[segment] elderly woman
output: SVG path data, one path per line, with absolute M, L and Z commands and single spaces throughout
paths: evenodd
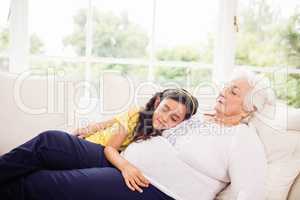
M 31 199 L 68 199 L 111 200 L 139 199 L 143 200 L 150 199 L 173 199 L 192 200 L 196 199 L 207 200 L 212 199 L 230 183 L 235 200 L 264 200 L 264 181 L 266 170 L 266 162 L 263 147 L 254 129 L 247 126 L 244 122 L 249 120 L 257 111 L 261 111 L 269 98 L 267 91 L 257 83 L 261 80 L 253 74 L 248 72 L 238 75 L 222 90 L 217 99 L 214 109 L 215 113 L 208 115 L 198 115 L 172 129 L 165 131 L 162 136 L 153 137 L 147 140 L 130 144 L 121 154 L 126 159 L 138 168 L 151 183 L 144 186 L 142 193 L 130 191 L 127 187 L 119 170 L 110 166 L 103 168 L 92 168 L 58 171 L 38 171 L 15 183 L 12 183 L 12 193 L 19 192 L 20 195 L 12 195 L 16 198 Z M 108 162 L 102 159 L 101 162 Z
M 274 99 L 272 93 L 266 80 L 247 71 L 237 70 L 232 80 L 221 92 L 217 98 L 213 114 L 200 115 L 195 116 L 172 129 L 164 131 L 163 136 L 154 138 L 145 142 L 132 144 L 123 152 L 123 156 L 140 169 L 150 181 L 154 185 L 162 191 L 172 197 L 176 199 L 192 200 L 197 199 L 206 200 L 215 199 L 217 194 L 230 184 L 232 194 L 231 199 L 244 200 L 261 200 L 265 199 L 264 186 L 266 171 L 266 161 L 263 147 L 256 133 L 255 129 L 248 126 L 249 120 L 257 114 L 265 109 L 266 105 L 274 103 Z

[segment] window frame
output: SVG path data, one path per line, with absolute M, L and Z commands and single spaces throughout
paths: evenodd
M 157 0 L 151 0 L 153 4 L 152 13 L 152 28 L 150 38 L 150 57 L 147 59 L 123 58 L 116 58 L 96 57 L 92 56 L 92 50 L 93 46 L 92 35 L 93 29 L 92 25 L 93 13 L 93 0 L 89 0 L 87 4 L 87 17 L 86 42 L 86 49 L 85 56 L 81 57 L 80 56 L 76 57 L 33 55 L 29 53 L 28 15 L 28 5 L 30 0 L 11 0 L 9 21 L 10 39 L 16 42 L 11 42 L 10 46 L 9 55 L 2 55 L 0 56 L 9 58 L 9 71 L 13 73 L 20 73 L 28 69 L 29 65 L 28 66 L 29 61 L 64 61 L 85 63 L 85 81 L 91 81 L 91 64 L 95 64 L 99 63 L 104 64 L 119 64 L 140 65 L 148 66 L 148 81 L 155 81 L 154 72 L 155 66 L 165 66 L 182 67 L 202 69 L 210 69 L 213 73 L 213 80 L 220 83 L 231 73 L 234 67 L 235 55 L 235 40 L 236 32 L 235 21 L 237 14 L 237 8 L 238 0 L 231 0 L 224 2 L 223 0 L 219 0 L 219 15 L 217 19 L 217 28 L 215 33 L 216 39 L 214 50 L 214 61 L 210 64 L 198 62 L 178 61 L 159 61 L 155 59 L 156 45 L 155 36 L 157 19 L 156 15 L 157 5 Z M 275 68 L 269 68 L 267 69 L 258 67 L 254 69 L 248 66 L 245 66 L 250 70 L 258 72 L 271 72 Z M 289 73 L 300 73 L 300 69 L 291 69 L 286 72 Z M 21 33 L 20 29 L 24 30 Z M 230 52 L 227 51 L 231 48 Z

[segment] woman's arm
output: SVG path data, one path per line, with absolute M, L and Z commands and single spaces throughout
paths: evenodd
M 249 128 L 243 128 L 240 130 L 238 130 L 237 136 L 234 138 L 232 151 L 229 163 L 229 174 L 231 182 L 231 188 L 236 200 L 265 200 L 265 188 L 266 172 L 267 164 L 263 146 L 258 136 Z
M 108 143 L 104 150 L 104 153 L 107 159 L 117 168 L 121 171 L 125 181 L 126 185 L 133 191 L 138 190 L 136 191 L 142 192 L 142 189 L 139 187 L 147 187 L 149 186 L 149 182 L 143 175 L 139 169 L 138 169 L 126 160 L 121 156 L 118 150 L 121 146 L 127 137 L 127 133 L 124 127 L 120 126 L 120 128 L 117 133 L 112 136 L 108 142 Z

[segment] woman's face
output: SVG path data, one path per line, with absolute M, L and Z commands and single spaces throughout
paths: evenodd
M 178 124 L 184 120 L 187 111 L 186 106 L 172 99 L 170 99 L 166 98 L 161 101 L 156 108 L 153 114 L 153 128 L 159 130 L 163 130 L 168 129 L 174 127 Z
M 237 79 L 232 81 L 225 87 L 223 89 L 220 93 L 216 101 L 215 110 L 219 115 L 227 116 L 227 117 L 240 115 L 241 117 L 247 113 L 245 112 L 243 104 L 244 104 L 244 100 L 248 92 L 252 89 L 249 84 L 247 80 L 246 80 L 242 78 L 241 79 Z

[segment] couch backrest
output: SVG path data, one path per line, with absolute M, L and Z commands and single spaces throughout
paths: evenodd
M 104 74 L 97 82 L 89 82 L 90 87 L 89 91 L 92 98 L 85 98 L 84 86 L 87 83 L 75 77 L 67 77 L 47 76 L 39 77 L 24 73 L 18 75 L 8 73 L 0 72 L 0 120 L 2 125 L 0 135 L 0 154 L 8 151 L 18 145 L 35 136 L 42 131 L 50 129 L 58 129 L 70 132 L 78 127 L 84 126 L 92 121 L 100 121 L 126 110 L 131 106 L 136 105 L 143 105 L 152 94 L 158 89 L 151 84 L 137 84 L 132 82 L 120 73 L 113 72 Z M 133 97 L 137 94 L 138 98 Z
M 69 80 L 63 87 L 59 80 L 51 80 L 51 77 L 45 78 L 29 76 L 25 73 L 21 75 L 11 74 L 1 72 L 0 75 L 0 120 L 1 124 L 0 139 L 0 154 L 8 151 L 17 145 L 22 143 L 30 138 L 47 129 L 66 129 L 70 126 L 72 126 L 72 119 L 68 118 L 73 108 L 67 103 L 74 99 L 75 97 L 71 94 L 66 93 L 63 89 L 67 89 L 67 85 L 74 86 L 78 81 Z

